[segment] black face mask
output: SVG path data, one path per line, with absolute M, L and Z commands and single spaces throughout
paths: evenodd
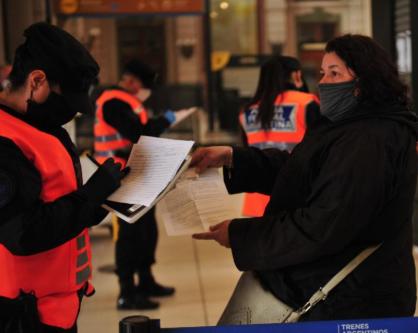
M 326 83 L 318 84 L 319 93 L 320 97 L 320 111 L 322 115 L 326 117 L 332 121 L 340 120 L 346 117 L 355 109 L 358 104 L 358 99 L 355 95 L 356 84 L 355 79 L 351 81 L 338 83 Z
M 27 111 L 25 115 L 26 119 L 32 124 L 40 127 L 47 128 L 54 128 L 59 127 L 65 124 L 74 118 L 77 112 L 71 107 L 65 97 L 54 92 L 51 92 L 45 102 L 41 103 L 35 103 L 32 99 L 28 99 L 27 104 Z

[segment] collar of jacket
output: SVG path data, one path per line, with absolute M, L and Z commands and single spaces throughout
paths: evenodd
M 380 105 L 370 105 L 360 104 L 350 112 L 350 114 L 340 120 L 332 122 L 327 118 L 323 116 L 313 130 L 318 131 L 339 127 L 349 123 L 371 119 L 382 119 L 391 120 L 408 126 L 414 132 L 418 140 L 418 119 L 417 115 L 406 107 L 398 104 Z

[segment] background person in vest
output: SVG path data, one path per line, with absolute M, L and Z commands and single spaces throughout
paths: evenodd
M 124 165 L 129 155 L 132 144 L 137 142 L 141 135 L 158 136 L 164 131 L 176 120 L 176 113 L 169 111 L 159 117 L 148 119 L 147 111 L 142 103 L 149 97 L 156 80 L 156 73 L 145 64 L 136 59 L 126 64 L 118 86 L 104 90 L 96 101 L 95 146 L 95 156 L 100 161 L 111 156 Z M 116 269 L 120 286 L 120 294 L 117 301 L 117 309 L 156 309 L 160 304 L 149 299 L 150 296 L 169 296 L 175 292 L 174 288 L 162 286 L 155 281 L 150 268 L 155 262 L 155 253 L 158 237 L 158 231 L 155 216 L 155 210 L 153 208 L 137 222 L 131 225 L 119 219 L 119 230 L 115 253 Z M 137 272 L 139 276 L 139 285 L 136 286 L 134 276 Z
M 416 286 L 414 260 L 412 253 L 412 216 L 417 170 L 417 157 L 415 149 L 417 134 L 417 117 L 410 109 L 407 87 L 400 79 L 396 65 L 392 63 L 386 51 L 369 37 L 358 35 L 344 35 L 327 42 L 321 70 L 322 77 L 318 86 L 321 103 L 321 118 L 313 127 L 309 128 L 301 142 L 290 153 L 276 149 L 216 147 L 202 148 L 194 153 L 192 164 L 203 170 L 208 167 L 228 166 L 230 170 L 225 170 L 225 183 L 230 193 L 254 191 L 272 195 L 263 217 L 227 220 L 213 227 L 209 232 L 194 236 L 200 239 L 214 239 L 222 245 L 231 248 L 235 264 L 243 273 L 242 281 L 248 283 L 246 288 L 240 281 L 220 321 L 221 324 L 246 323 L 256 310 L 264 309 L 258 318 L 250 318 L 253 322 L 278 322 L 274 310 L 278 298 L 296 310 L 351 260 L 367 247 L 382 244 L 379 248 L 329 293 L 327 297 L 299 319 L 303 321 L 414 316 L 416 302 Z
M 0 332 L 14 333 L 77 332 L 76 323 L 82 297 L 94 292 L 88 281 L 91 276 L 91 254 L 87 228 L 100 222 L 108 213 L 99 206 L 120 186 L 120 180 L 126 172 L 121 172 L 121 166 L 110 159 L 104 162 L 83 187 L 82 183 L 80 163 L 74 146 L 62 125 L 71 120 L 77 112 L 92 112 L 92 105 L 89 100 L 88 89 L 98 74 L 99 68 L 96 62 L 79 42 L 65 31 L 45 23 L 36 23 L 24 31 L 26 41 L 17 48 L 8 87 L 0 95 L 0 305 Z
M 294 146 L 301 141 L 305 133 L 306 128 L 316 122 L 320 116 L 318 100 L 316 96 L 307 92 L 307 88 L 303 80 L 300 63 L 296 58 L 285 56 L 274 56 L 262 65 L 256 92 L 253 98 L 240 116 L 240 122 L 244 132 L 244 140 L 246 145 L 262 149 L 277 148 L 291 152 Z M 244 196 L 243 216 L 262 216 L 270 196 L 254 193 L 249 193 Z

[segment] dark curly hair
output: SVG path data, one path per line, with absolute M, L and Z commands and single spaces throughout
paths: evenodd
M 325 49 L 327 53 L 335 52 L 355 74 L 357 78 L 356 86 L 359 90 L 359 102 L 365 105 L 380 105 L 395 104 L 409 107 L 410 103 L 407 86 L 400 80 L 397 68 L 387 53 L 379 44 L 369 37 L 361 35 L 355 35 L 348 34 L 335 38 L 328 42 Z

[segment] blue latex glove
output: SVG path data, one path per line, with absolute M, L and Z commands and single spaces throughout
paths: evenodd
M 175 112 L 174 112 L 171 110 L 167 110 L 164 114 L 164 116 L 170 124 L 170 125 L 174 123 L 176 119 L 176 117 Z

